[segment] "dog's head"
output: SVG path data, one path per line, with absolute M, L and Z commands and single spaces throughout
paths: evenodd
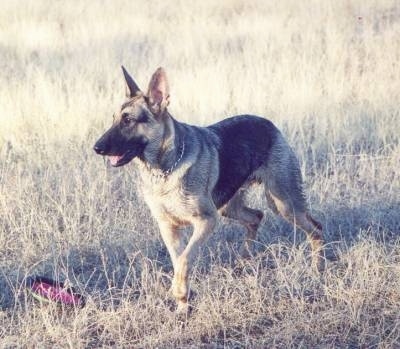
M 122 68 L 126 84 L 126 100 L 114 115 L 113 123 L 111 127 L 95 144 L 94 149 L 98 154 L 109 156 L 111 165 L 115 167 L 125 165 L 137 156 L 142 157 L 146 149 L 154 147 L 156 144 L 161 142 L 164 132 L 164 124 L 167 113 L 166 109 L 169 103 L 169 91 L 168 84 L 165 72 L 162 68 L 158 68 L 151 78 L 148 89 L 146 94 L 142 92 L 124 67 Z

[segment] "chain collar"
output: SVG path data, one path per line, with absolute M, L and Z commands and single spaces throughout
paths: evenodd
M 147 163 L 146 166 L 148 170 L 149 170 L 152 177 L 159 179 L 166 179 L 172 172 L 177 166 L 181 160 L 183 156 L 185 148 L 185 143 L 183 138 L 181 149 L 181 152 L 178 158 L 172 166 L 168 169 L 164 171 L 161 170 L 161 173 L 154 173 L 154 171 Z

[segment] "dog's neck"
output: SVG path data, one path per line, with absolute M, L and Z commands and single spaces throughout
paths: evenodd
M 142 159 L 145 168 L 153 177 L 166 178 L 169 176 L 178 165 L 184 155 L 185 145 L 184 138 L 179 135 L 176 126 L 176 122 L 166 109 L 164 113 L 161 117 L 164 118 L 164 131 L 158 142 L 155 142 L 153 147 L 146 151 Z

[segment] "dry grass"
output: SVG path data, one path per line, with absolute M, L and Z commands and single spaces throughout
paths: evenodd
M 0 348 L 29 347 L 47 348 L 148 347 L 218 348 L 222 347 L 387 348 L 400 347 L 400 175 L 399 113 L 400 87 L 400 7 L 397 1 L 360 0 L 348 1 L 222 1 L 182 2 L 109 0 L 85 2 L 19 1 L 3 0 L 0 16 Z M 168 293 L 172 268 L 154 222 L 135 189 L 134 165 L 110 170 L 91 150 L 94 141 L 111 121 L 111 114 L 124 97 L 120 64 L 125 64 L 143 87 L 156 66 L 163 65 L 169 74 L 172 91 L 171 113 L 182 121 L 204 125 L 237 113 L 262 114 L 275 122 L 284 132 L 300 158 L 313 212 L 324 224 L 330 258 L 326 272 L 318 278 L 309 271 L 308 247 L 302 234 L 294 234 L 291 227 L 268 213 L 259 235 L 258 253 L 248 262 L 237 257 L 235 239 L 243 237 L 241 227 L 226 222 L 207 245 L 195 265 L 191 285 L 195 293 L 192 316 L 184 325 L 176 320 Z M 35 273 L 70 281 L 88 297 L 88 304 L 82 311 L 39 306 L 23 293 L 23 277 Z M 259 208 L 264 202 L 261 191 L 253 191 L 248 201 Z

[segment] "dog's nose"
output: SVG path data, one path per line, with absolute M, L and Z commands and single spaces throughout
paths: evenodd
M 105 154 L 105 149 L 100 145 L 99 145 L 96 143 L 93 148 L 96 153 L 101 155 Z

